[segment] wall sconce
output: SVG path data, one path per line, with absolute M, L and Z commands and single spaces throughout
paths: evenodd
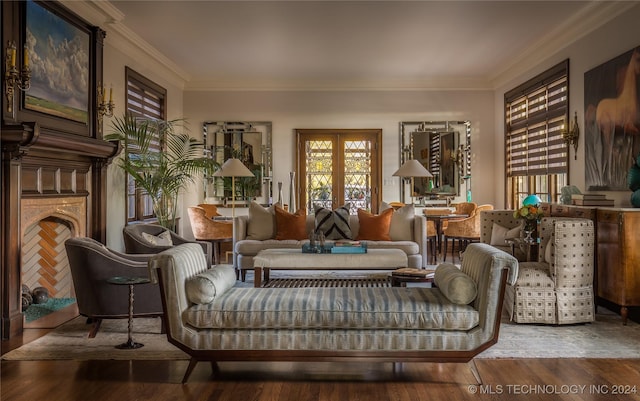
M 29 60 L 26 46 L 24 49 L 23 56 L 23 64 L 20 74 L 16 65 L 16 58 L 17 54 L 15 41 L 8 41 L 7 44 L 5 59 L 5 93 L 7 101 L 7 110 L 9 113 L 13 113 L 13 108 L 14 88 L 17 86 L 19 90 L 24 91 L 29 90 L 31 73 L 29 66 Z
M 576 110 L 574 117 L 574 119 L 571 125 L 570 129 L 565 129 L 562 133 L 562 137 L 567 146 L 573 145 L 574 151 L 575 160 L 577 160 L 578 141 L 580 133 L 578 123 L 577 114 Z
M 107 103 L 106 98 L 106 89 L 102 86 L 98 85 L 97 93 L 99 101 L 98 106 L 98 114 L 99 126 L 102 126 L 103 117 L 113 117 L 114 113 L 115 105 L 113 101 L 113 89 L 111 86 L 109 93 L 109 99 Z

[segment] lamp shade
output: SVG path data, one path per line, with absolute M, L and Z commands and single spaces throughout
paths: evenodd
M 396 172 L 392 174 L 393 176 L 408 177 L 431 177 L 433 176 L 420 162 L 415 159 L 410 159 L 403 164 Z
M 255 175 L 238 159 L 234 158 L 229 158 L 231 159 L 226 160 L 219 170 L 214 173 L 213 176 L 220 177 L 251 177 Z

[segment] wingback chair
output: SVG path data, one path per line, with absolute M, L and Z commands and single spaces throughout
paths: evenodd
M 115 276 L 138 277 L 148 277 L 148 260 L 153 255 L 145 254 L 134 255 L 128 254 L 123 254 L 108 248 L 99 242 L 87 237 L 74 237 L 65 241 L 65 248 L 68 259 L 80 315 L 87 317 L 93 325 L 89 333 L 90 338 L 94 338 L 103 319 L 128 318 L 129 308 L 129 286 L 109 284 L 107 280 Z M 134 317 L 161 317 L 163 312 L 159 287 L 153 284 L 141 284 L 134 287 Z
M 446 260 L 447 249 L 449 240 L 452 242 L 451 254 L 453 259 L 455 248 L 456 239 L 459 243 L 459 251 L 463 251 L 470 242 L 480 242 L 481 212 L 487 210 L 493 210 L 493 205 L 481 205 L 476 207 L 470 216 L 465 218 L 449 221 L 447 227 L 443 229 L 444 239 L 444 250 L 443 252 L 444 260 Z
M 126 225 L 123 229 L 123 236 L 126 254 L 153 254 L 158 253 L 170 248 L 175 245 L 186 243 L 197 243 L 202 247 L 207 261 L 211 266 L 212 262 L 212 244 L 206 241 L 194 241 L 188 240 L 178 235 L 174 232 L 166 228 L 156 224 L 151 224 L 142 223 Z M 144 238 L 143 233 L 149 234 L 156 237 L 168 231 L 171 239 L 171 245 L 157 245 Z
M 559 217 L 544 217 L 540 224 L 540 240 L 537 262 L 520 262 L 516 285 L 508 287 L 505 294 L 505 309 L 513 321 L 519 323 L 566 324 L 593 322 L 595 317 L 593 284 L 594 276 L 594 246 L 595 238 L 593 221 L 588 219 Z
M 197 206 L 187 208 L 190 220 L 192 231 L 196 240 L 203 241 L 208 241 L 212 243 L 213 247 L 213 263 L 220 263 L 220 248 L 221 242 L 231 242 L 233 235 L 233 221 L 216 221 L 208 217 L 204 208 Z

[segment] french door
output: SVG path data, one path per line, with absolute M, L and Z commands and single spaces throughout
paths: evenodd
M 381 139 L 382 131 L 378 129 L 296 129 L 297 145 L 297 158 L 298 196 L 300 207 L 304 207 L 309 215 L 313 213 L 315 203 L 331 210 L 349 203 L 350 214 L 356 214 L 359 208 L 377 212 L 380 203 L 381 171 Z

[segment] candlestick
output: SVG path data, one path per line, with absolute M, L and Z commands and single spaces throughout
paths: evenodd
M 104 85 L 102 88 L 102 103 L 104 104 L 106 101 L 106 91 Z
M 25 69 L 27 69 L 29 65 L 29 60 L 28 49 L 25 45 L 24 49 L 23 58 L 23 65 Z
M 11 68 L 14 68 L 16 64 L 16 51 L 15 47 L 14 47 L 10 49 L 11 55 Z
M 111 85 L 109 95 L 109 103 L 112 103 L 113 95 L 113 88 Z

